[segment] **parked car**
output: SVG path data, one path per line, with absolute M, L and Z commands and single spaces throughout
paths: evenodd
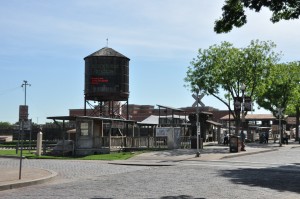
M 58 156 L 62 155 L 66 155 L 68 156 L 73 155 L 74 149 L 74 144 L 73 140 L 59 140 L 56 145 L 49 154 L 52 155 L 56 155 Z

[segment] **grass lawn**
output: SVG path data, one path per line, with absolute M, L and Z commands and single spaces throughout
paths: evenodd
M 72 157 L 52 156 L 48 155 L 36 156 L 34 152 L 35 151 L 23 150 L 22 152 L 22 156 L 29 159 L 67 159 L 86 160 L 125 160 L 130 158 L 138 154 L 145 152 L 146 151 L 140 151 L 132 153 L 133 152 L 113 152 L 109 154 L 87 155 L 89 156 L 79 157 Z M 16 155 L 16 150 L 0 150 L 0 156 L 13 156 L 20 157 L 20 149 Z

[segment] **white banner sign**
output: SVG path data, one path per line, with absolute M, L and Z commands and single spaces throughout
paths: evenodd
M 163 128 L 156 128 L 156 137 L 167 137 L 168 135 L 169 134 L 173 132 L 173 128 L 161 127 Z
M 31 120 L 26 120 L 28 121 L 22 121 L 20 127 L 19 125 L 20 129 L 21 130 L 25 130 L 30 131 L 31 129 Z

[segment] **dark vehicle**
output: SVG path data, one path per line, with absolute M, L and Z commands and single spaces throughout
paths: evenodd
M 74 154 L 74 144 L 73 140 L 59 140 L 56 145 L 53 149 L 49 154 L 50 155 L 60 156 L 63 155 L 70 156 Z

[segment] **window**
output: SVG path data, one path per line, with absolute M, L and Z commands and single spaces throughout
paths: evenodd
M 87 122 L 84 122 L 80 123 L 80 135 L 83 136 L 88 136 L 89 132 L 89 123 Z

